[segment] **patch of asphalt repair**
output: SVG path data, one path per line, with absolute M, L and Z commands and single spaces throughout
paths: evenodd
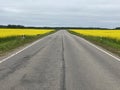
M 66 90 L 66 86 L 65 77 L 65 65 L 64 52 L 64 36 L 62 34 L 62 75 L 61 88 L 62 86 L 61 90 Z

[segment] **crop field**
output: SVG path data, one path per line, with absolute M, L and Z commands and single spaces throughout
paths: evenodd
M 73 29 L 75 30 L 70 30 L 70 33 L 80 36 L 94 43 L 104 47 L 105 48 L 120 55 L 120 30 L 85 30 L 79 29 L 81 30 L 77 30 Z
M 120 30 L 71 30 L 73 31 L 84 35 L 98 37 L 102 37 L 109 38 L 113 39 L 120 40 Z
M 0 29 L 0 38 L 2 38 L 14 36 L 24 36 L 24 35 L 28 36 L 32 36 L 45 34 L 50 32 L 54 30 L 40 29 L 41 30 L 37 29 Z
M 13 49 L 23 45 L 27 43 L 29 43 L 33 41 L 43 37 L 44 36 L 45 36 L 54 32 L 54 30 L 50 29 L 0 29 L 0 55 L 3 55 L 4 53 L 9 51 Z

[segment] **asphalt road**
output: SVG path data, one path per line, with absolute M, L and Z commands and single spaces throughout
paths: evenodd
M 0 90 L 120 90 L 120 63 L 119 59 L 115 58 L 93 46 L 83 39 L 74 35 L 68 33 L 67 31 L 62 30 L 50 35 L 43 38 L 36 43 L 22 51 L 11 57 L 6 59 L 5 58 L 3 62 L 0 62 Z

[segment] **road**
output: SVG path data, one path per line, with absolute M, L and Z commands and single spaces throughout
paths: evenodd
M 1 62 L 0 65 L 0 90 L 120 90 L 120 61 L 108 54 L 104 52 L 93 46 L 85 40 L 84 39 L 77 36 L 71 34 L 64 30 L 61 30 L 56 33 L 52 34 L 41 39 L 36 43 L 18 53 L 17 53 Z

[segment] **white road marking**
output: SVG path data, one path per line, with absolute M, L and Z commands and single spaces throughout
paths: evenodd
M 90 45 L 101 51 L 115 59 L 119 61 L 120 61 L 120 58 L 117 57 L 111 54 L 97 46 L 86 40 L 82 38 L 82 40 L 84 40 L 86 42 Z
M 40 41 L 42 39 L 40 39 L 27 46 L 21 50 L 11 55 L 6 58 L 5 58 L 2 60 L 0 62 L 1 63 L 5 61 L 18 54 L 30 47 L 34 45 Z

